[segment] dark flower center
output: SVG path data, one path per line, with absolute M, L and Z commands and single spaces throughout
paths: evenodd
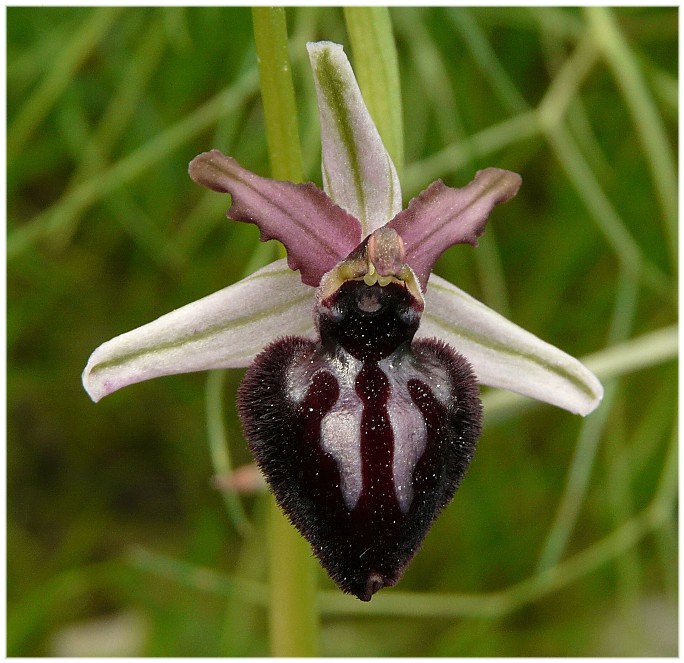
M 320 310 L 319 327 L 323 347 L 333 344 L 339 345 L 356 359 L 378 361 L 392 354 L 403 344 L 410 343 L 418 328 L 422 307 L 404 285 L 398 282 L 382 286 L 378 284 L 368 286 L 361 280 L 347 281 L 334 293 L 323 302 Z

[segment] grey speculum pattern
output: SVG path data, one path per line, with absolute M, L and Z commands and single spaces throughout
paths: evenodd
M 454 495 L 473 456 L 482 423 L 478 384 L 467 361 L 444 342 L 430 339 L 414 341 L 423 307 L 401 282 L 368 285 L 361 279 L 346 282 L 316 306 L 319 341 L 290 336 L 272 343 L 255 360 L 240 386 L 238 407 L 250 448 L 284 512 L 312 546 L 313 551 L 340 589 L 368 602 L 377 590 L 395 584 L 418 549 L 433 521 Z

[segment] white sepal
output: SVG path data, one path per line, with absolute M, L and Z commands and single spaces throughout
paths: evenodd
M 314 336 L 312 313 L 314 290 L 302 284 L 298 273 L 290 271 L 284 259 L 272 263 L 237 283 L 169 313 L 152 322 L 107 341 L 93 352 L 82 375 L 83 386 L 94 402 L 125 386 L 161 376 L 222 368 L 247 367 L 256 355 L 274 339 L 287 335 Z
M 555 405 L 577 414 L 587 415 L 597 407 L 603 395 L 603 387 L 595 376 L 576 359 L 518 326 L 445 280 L 433 274 L 428 281 L 425 310 L 417 336 L 441 338 L 469 360 L 481 384 L 509 390 Z
M 402 197 L 400 184 L 395 167 L 386 149 L 364 102 L 353 72 L 342 46 L 331 42 L 307 43 L 316 86 L 321 127 L 323 188 L 334 202 L 359 220 L 365 237 L 390 221 L 402 208 Z

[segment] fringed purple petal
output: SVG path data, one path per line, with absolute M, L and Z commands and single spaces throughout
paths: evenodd
M 477 238 L 484 232 L 486 221 L 494 206 L 507 201 L 516 195 L 522 181 L 518 174 L 497 168 L 488 168 L 477 172 L 473 181 L 463 188 L 446 187 L 439 179 L 410 202 L 408 208 L 399 213 L 389 224 L 402 237 L 406 250 L 406 261 L 414 271 L 424 290 L 435 262 L 448 247 L 460 243 L 477 244 Z
M 237 221 L 253 223 L 259 227 L 262 241 L 277 239 L 287 248 L 288 264 L 291 269 L 300 271 L 303 283 L 317 287 L 322 276 L 348 255 L 361 242 L 361 227 L 357 219 L 332 202 L 326 194 L 311 183 L 298 184 L 261 177 L 243 168 L 233 159 L 215 150 L 198 155 L 189 165 L 189 174 L 194 181 L 218 192 L 232 195 L 232 203 L 227 216 Z

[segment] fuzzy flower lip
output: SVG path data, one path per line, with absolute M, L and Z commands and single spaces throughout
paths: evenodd
M 288 258 L 267 266 L 235 284 L 104 343 L 92 353 L 81 379 L 94 402 L 122 387 L 159 376 L 219 368 L 246 367 L 267 344 L 285 335 L 317 336 L 312 314 L 318 284 L 364 242 L 368 242 L 381 270 L 399 272 L 395 257 L 381 253 L 389 229 L 396 232 L 403 244 L 401 256 L 418 281 L 426 306 L 416 338 L 438 337 L 468 358 L 481 384 L 508 389 L 585 416 L 596 408 L 604 392 L 597 378 L 577 360 L 521 328 L 430 271 L 438 257 L 453 243 L 476 243 L 494 206 L 512 199 L 522 182 L 517 174 L 491 167 L 478 172 L 472 182 L 461 188 L 448 187 L 437 180 L 402 209 L 401 187 L 393 164 L 365 106 L 350 65 L 341 46 L 326 41 L 308 45 L 316 86 L 321 123 L 323 192 L 311 183 L 296 184 L 259 177 L 215 149 L 193 159 L 188 170 L 195 181 L 216 191 L 232 195 L 229 218 L 258 225 L 262 240 L 276 238 L 286 246 Z

